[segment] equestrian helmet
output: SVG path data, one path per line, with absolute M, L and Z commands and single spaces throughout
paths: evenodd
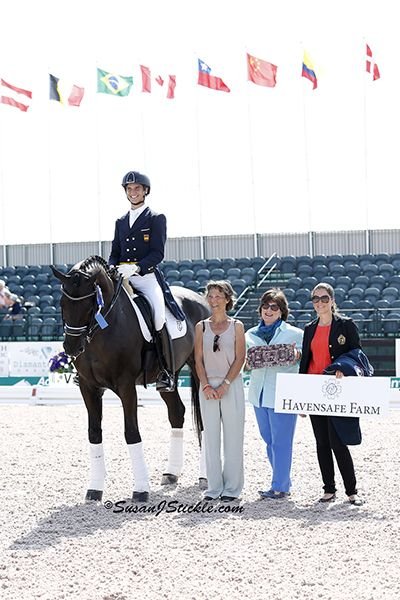
M 131 183 L 137 183 L 143 185 L 147 196 L 150 192 L 151 185 L 150 184 L 150 179 L 145 175 L 139 172 L 131 171 L 124 175 L 122 182 L 122 185 L 126 191 L 126 186 Z

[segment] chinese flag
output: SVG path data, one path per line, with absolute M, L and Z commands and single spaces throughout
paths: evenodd
M 269 87 L 275 87 L 276 81 L 277 66 L 270 63 L 261 59 L 255 57 L 247 53 L 248 80 L 258 85 Z

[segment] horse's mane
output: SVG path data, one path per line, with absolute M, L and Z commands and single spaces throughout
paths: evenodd
M 104 270 L 109 277 L 112 278 L 113 272 L 108 264 L 105 259 L 100 256 L 96 255 L 92 255 L 84 260 L 79 265 L 79 270 L 86 274 L 91 274 L 100 268 L 100 269 Z

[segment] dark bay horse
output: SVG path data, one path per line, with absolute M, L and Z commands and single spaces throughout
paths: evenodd
M 151 345 L 142 335 L 138 319 L 116 269 L 111 269 L 102 257 L 92 256 L 75 265 L 66 275 L 52 266 L 53 273 L 62 283 L 61 308 L 65 334 L 63 346 L 67 354 L 73 357 L 79 377 L 79 387 L 88 412 L 88 432 L 91 459 L 90 478 L 85 500 L 101 500 L 104 488 L 105 468 L 102 440 L 102 397 L 106 388 L 112 390 L 121 400 L 124 414 L 125 438 L 131 459 L 134 484 L 132 499 L 136 501 L 147 501 L 149 493 L 149 479 L 138 425 L 136 384 L 142 384 L 145 364 L 148 384 L 156 381 L 158 364 Z M 199 434 L 201 427 L 201 420 L 198 396 L 198 380 L 194 365 L 194 331 L 196 323 L 210 314 L 205 301 L 200 295 L 188 289 L 175 287 L 171 291 L 186 316 L 187 330 L 184 336 L 173 340 L 176 370 L 175 382 L 185 362 L 190 366 L 192 378 L 192 402 L 196 426 Z M 167 407 L 171 431 L 168 465 L 161 483 L 176 483 L 183 464 L 183 428 L 185 408 L 177 391 L 160 393 Z

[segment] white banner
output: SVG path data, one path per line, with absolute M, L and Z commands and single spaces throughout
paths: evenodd
M 9 366 L 9 377 L 26 376 L 44 376 L 49 374 L 49 359 L 62 350 L 62 342 L 15 342 L 7 344 L 7 350 Z
M 0 343 L 0 377 L 8 377 L 9 371 L 8 355 L 7 348 L 7 343 L 3 342 L 4 343 Z
M 278 374 L 275 399 L 275 412 L 298 414 L 312 414 L 326 416 L 331 415 L 345 417 L 370 416 L 388 416 L 389 410 L 389 402 L 392 394 L 399 391 L 391 389 L 391 377 L 344 377 L 339 379 L 334 376 L 293 374 Z
M 395 342 L 395 363 L 396 373 L 396 377 L 400 377 L 400 339 L 396 337 Z

